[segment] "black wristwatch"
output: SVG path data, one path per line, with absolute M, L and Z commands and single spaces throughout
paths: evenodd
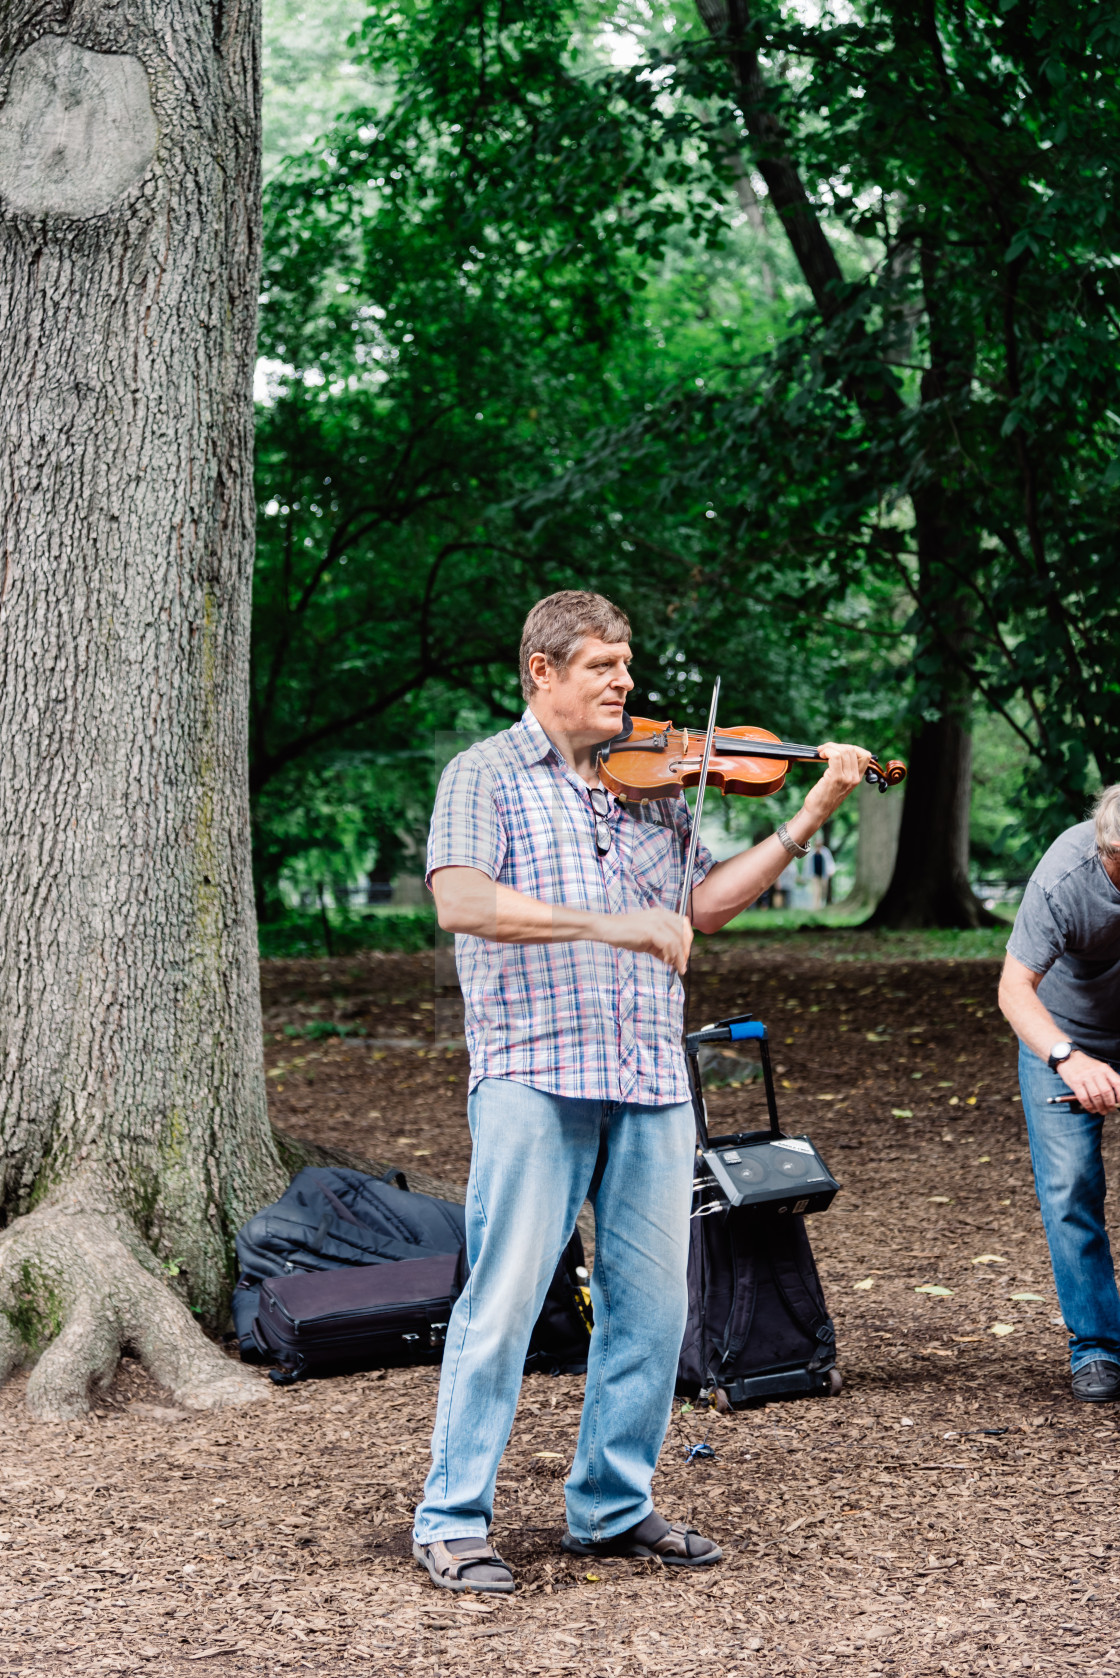
M 1074 1051 L 1073 1045 L 1067 1040 L 1061 1040 L 1053 1045 L 1048 1058 L 1048 1066 L 1053 1071 L 1057 1071 L 1060 1065 L 1070 1057 Z

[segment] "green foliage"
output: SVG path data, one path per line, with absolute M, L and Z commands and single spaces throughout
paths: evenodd
M 1114 580 L 1120 566 L 1120 467 L 1116 466 L 1119 217 L 1110 184 L 1120 135 L 1120 30 L 1112 7 L 1015 4 L 922 8 L 874 3 L 842 23 L 772 8 L 714 42 L 683 39 L 664 61 L 663 92 L 722 106 L 697 126 L 737 134 L 764 168 L 768 153 L 736 112 L 728 46 L 754 53 L 772 85 L 765 101 L 820 211 L 866 242 L 862 271 L 830 285 L 772 353 L 714 390 L 681 394 L 618 445 L 660 454 L 666 498 L 706 486 L 736 564 L 756 578 L 791 556 L 800 562 L 805 610 L 845 617 L 852 591 L 894 590 L 911 607 L 906 627 L 916 641 L 916 709 L 937 702 L 947 670 L 956 670 L 1018 736 L 1029 756 L 1035 819 L 1053 828 L 1080 816 L 1088 786 L 1114 771 L 1120 715 L 1113 649 L 1120 623 Z
M 349 954 L 364 950 L 390 950 L 414 953 L 433 947 L 435 935 L 435 914 L 425 910 L 357 913 L 330 909 L 318 914 L 291 912 L 259 925 L 260 955 L 265 958 L 319 957 Z
M 368 1035 L 364 1028 L 350 1024 L 323 1020 L 312 1020 L 301 1026 L 289 1025 L 284 1026 L 284 1035 L 291 1038 L 318 1040 L 333 1037 L 362 1036 Z
M 349 44 L 365 13 L 364 0 L 320 0 L 312 7 L 304 0 L 263 0 L 262 86 L 264 110 L 264 172 L 266 181 L 278 172 L 286 157 L 303 152 L 317 143 L 341 114 L 359 104 L 367 103 L 374 91 L 369 77 L 362 74 Z
M 954 680 L 1003 720 L 978 739 L 977 839 L 984 868 L 1011 872 L 1114 771 L 1120 702 L 1112 652 L 1117 630 L 1117 213 L 1111 185 L 1120 127 L 1116 15 L 1101 5 L 966 0 L 950 9 L 876 0 L 842 19 L 773 6 L 711 36 L 692 14 L 636 4 L 559 6 L 539 0 L 374 4 L 351 52 L 368 96 L 269 189 L 262 341 L 272 394 L 259 413 L 259 555 L 255 601 L 252 748 L 258 902 L 276 947 L 358 936 L 345 914 L 291 914 L 280 891 L 327 894 L 372 866 L 387 878 L 419 851 L 434 782 L 433 735 L 508 723 L 521 709 L 514 671 L 520 624 L 531 601 L 558 586 L 596 586 L 633 616 L 637 712 L 698 721 L 712 670 L 724 674 L 724 716 L 808 740 L 857 734 L 886 756 L 948 703 Z M 800 272 L 763 182 L 783 158 L 796 168 L 836 269 L 826 284 Z M 760 143 L 729 49 L 757 60 L 770 141 Z
M 423 872 L 421 861 L 433 790 L 431 748 L 415 753 L 325 754 L 279 771 L 259 792 L 254 807 L 254 857 L 258 886 L 258 911 L 261 921 L 274 921 L 301 900 L 306 906 L 328 894 L 345 902 L 350 883 L 363 873 L 388 882 L 412 860 L 416 872 Z M 289 902 L 281 894 L 281 880 L 288 890 Z
M 930 960 L 967 963 L 975 960 L 998 961 L 1004 956 L 1010 923 L 978 929 L 928 929 L 919 931 L 865 930 L 843 924 L 844 920 L 805 915 L 766 915 L 763 927 L 758 914 L 746 913 L 734 922 L 731 929 L 716 936 L 726 938 L 738 935 L 741 941 L 772 953 L 789 946 L 801 958 L 807 956 L 829 962 L 908 962 Z

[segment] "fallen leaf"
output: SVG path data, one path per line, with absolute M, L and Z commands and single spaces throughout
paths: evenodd
M 1010 1295 L 1011 1301 L 1022 1302 L 1044 1302 L 1043 1297 L 1033 1293 L 1025 1292 Z
M 908 1118 L 913 1117 L 913 1113 L 911 1109 L 891 1108 L 891 1116 Z
M 987 1155 L 979 1156 L 977 1163 L 991 1163 L 991 1156 Z
M 952 1204 L 952 1198 L 946 1195 L 935 1195 L 928 1197 L 930 1203 L 945 1204 Z
M 1004 1256 L 985 1253 L 971 1259 L 972 1264 L 987 1264 L 994 1263 L 1003 1264 L 1008 1262 Z
M 585 1576 L 587 1582 L 595 1583 L 600 1582 L 600 1576 L 588 1572 Z
M 538 1451 L 532 1455 L 539 1459 L 545 1459 L 562 1460 L 563 1454 L 561 1453 L 549 1451 Z
M 953 1297 L 953 1290 L 940 1285 L 930 1284 L 925 1284 L 915 1287 L 914 1292 L 937 1297 Z
M 854 1291 L 867 1291 L 871 1290 L 874 1284 L 874 1279 L 869 1277 L 858 1282 L 853 1285 Z
M 1013 1325 L 997 1322 L 991 1325 L 989 1332 L 999 1337 L 1003 1337 L 1011 1334 L 1015 1331 Z

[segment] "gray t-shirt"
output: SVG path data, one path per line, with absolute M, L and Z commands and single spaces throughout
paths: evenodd
M 1087 821 L 1066 830 L 1045 854 L 1028 882 L 1007 947 L 1009 954 L 1035 972 L 1044 975 L 1037 993 L 1061 1030 L 1078 1048 L 1110 1060 L 1120 1060 L 1120 892 L 1104 869 L 1097 850 L 1093 822 Z

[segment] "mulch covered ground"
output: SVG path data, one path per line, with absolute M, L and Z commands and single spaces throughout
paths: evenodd
M 859 937 L 709 942 L 695 965 L 693 1020 L 752 1006 L 768 1020 L 778 1055 L 785 1129 L 810 1132 L 844 1187 L 834 1206 L 809 1225 L 838 1332 L 845 1386 L 841 1398 L 769 1407 L 728 1419 L 692 1410 L 676 1415 L 655 1489 L 666 1514 L 688 1517 L 725 1546 L 725 1564 L 703 1576 L 626 1563 L 583 1565 L 559 1556 L 563 1476 L 575 1442 L 582 1380 L 530 1378 L 500 1478 L 495 1537 L 522 1583 L 515 1599 L 494 1604 L 435 1592 L 409 1560 L 409 1514 L 423 1481 L 437 1381 L 434 1370 L 378 1372 L 267 1393 L 266 1403 L 212 1417 L 179 1414 L 137 1368 L 126 1367 L 96 1415 L 77 1425 L 41 1426 L 27 1420 L 18 1380 L 0 1392 L 0 1672 L 442 1673 L 715 1674 L 748 1678 L 831 1669 L 859 1675 L 1055 1671 L 1120 1674 L 1120 1541 L 1115 1514 L 1120 1414 L 1075 1404 L 1031 1182 L 1009 1034 L 995 1009 L 996 968 L 990 961 L 920 962 Z M 268 965 L 264 974 L 269 1082 L 276 1120 L 291 1131 L 438 1178 L 463 1182 L 468 1161 L 464 1053 L 436 1042 L 457 1035 L 455 992 L 435 985 L 430 957 L 373 957 Z M 759 1092 L 730 1061 L 709 1105 L 728 1128 L 753 1124 Z M 308 1037 L 314 1020 L 364 1027 L 367 1037 Z M 716 1458 L 685 1466 L 685 1446 L 708 1432 Z

